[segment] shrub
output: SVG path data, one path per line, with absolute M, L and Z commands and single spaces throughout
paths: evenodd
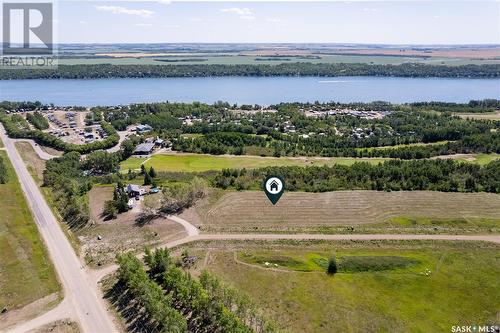
M 0 157 L 0 184 L 5 184 L 8 180 L 7 169 L 4 161 L 1 155 Z
M 329 259 L 328 262 L 327 273 L 331 275 L 334 275 L 336 272 L 337 274 L 337 264 L 335 256 L 335 254 L 332 254 Z

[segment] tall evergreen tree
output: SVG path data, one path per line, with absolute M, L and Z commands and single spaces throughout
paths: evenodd
M 152 181 L 152 180 L 151 176 L 147 173 L 145 173 L 144 176 L 144 185 L 151 185 Z
M 149 175 L 153 178 L 154 178 L 158 175 L 157 174 L 153 167 L 151 166 L 149 171 Z

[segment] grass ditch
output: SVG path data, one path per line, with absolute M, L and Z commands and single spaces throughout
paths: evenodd
M 16 309 L 52 293 L 60 291 L 60 287 L 52 264 L 44 244 L 41 239 L 36 225 L 12 166 L 5 152 L 0 151 L 7 167 L 9 180 L 6 184 L 0 184 L 0 209 L 1 213 L 0 220 L 0 309 L 7 308 L 7 310 Z
M 287 269 L 301 272 L 326 271 L 328 264 L 328 254 L 324 253 L 308 253 L 304 255 L 291 254 L 261 253 L 241 252 L 237 254 L 237 259 L 249 264 L 259 265 L 263 267 Z M 364 272 L 387 271 L 406 268 L 421 263 L 421 261 L 417 259 L 409 257 L 390 255 L 346 255 L 338 257 L 338 273 L 355 273 Z

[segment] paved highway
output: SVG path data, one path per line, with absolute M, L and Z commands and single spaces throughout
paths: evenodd
M 47 247 L 65 294 L 64 307 L 70 308 L 69 314 L 78 322 L 83 332 L 94 333 L 101 333 L 119 332 L 107 310 L 104 302 L 98 293 L 97 286 L 92 283 L 83 265 L 76 254 L 59 224 L 27 169 L 15 147 L 13 141 L 6 136 L 3 125 L 0 125 L 0 136 L 4 144 L 9 157 L 13 165 L 41 235 Z M 44 323 L 40 321 L 31 321 L 15 327 L 11 332 L 25 332 Z M 46 316 L 48 320 L 52 320 L 51 316 Z

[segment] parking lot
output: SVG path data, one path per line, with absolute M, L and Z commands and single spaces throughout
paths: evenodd
M 55 111 L 46 114 L 46 116 L 49 121 L 49 129 L 44 131 L 61 138 L 65 142 L 76 144 L 83 144 L 105 139 L 108 136 L 98 123 L 85 124 L 85 117 L 89 112 L 56 111 Z

